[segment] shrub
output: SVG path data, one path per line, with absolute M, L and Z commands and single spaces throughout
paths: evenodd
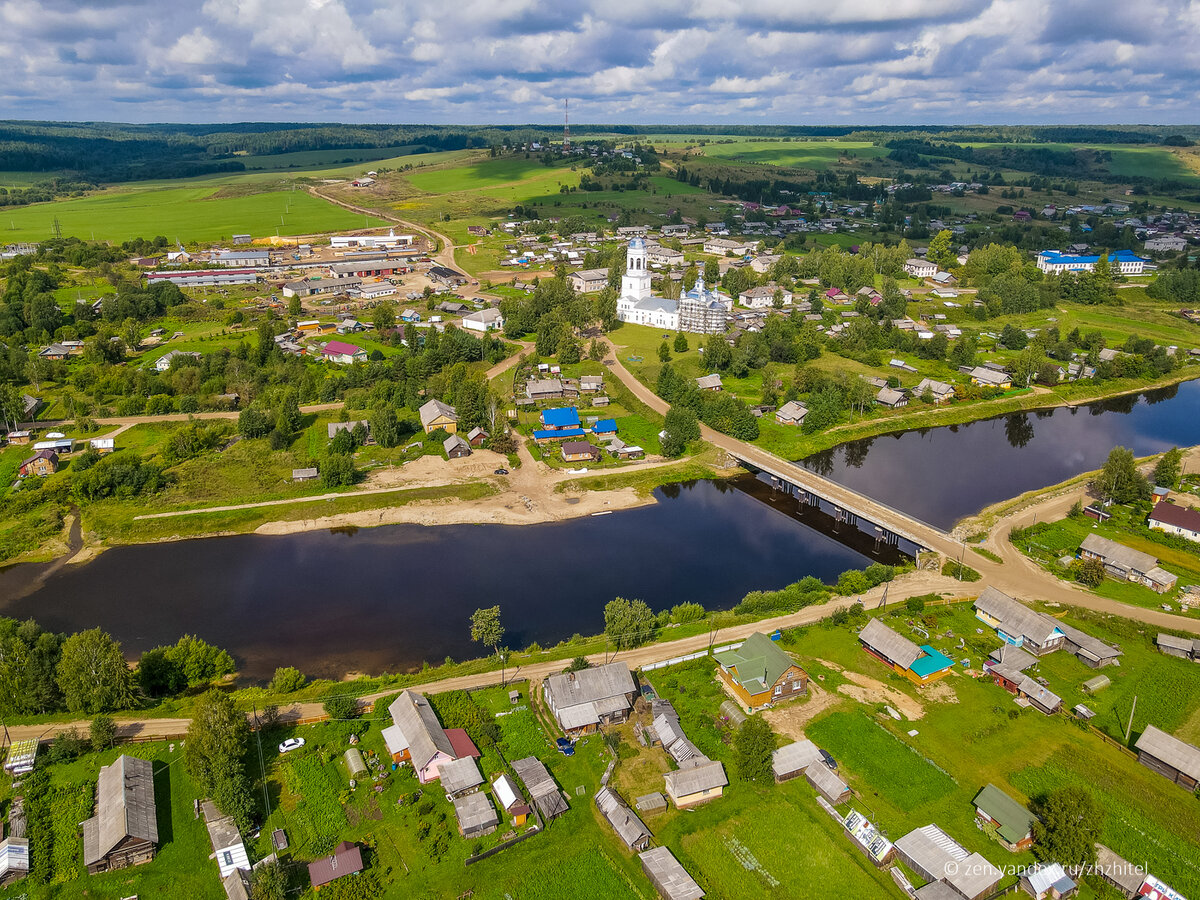
M 271 692 L 280 693 L 291 693 L 303 688 L 307 681 L 306 677 L 297 667 L 277 667 L 269 686 Z
M 921 596 L 914 596 L 908 598 L 906 602 L 906 608 L 909 613 L 916 614 L 922 613 L 925 608 L 925 599 Z
M 356 698 L 343 695 L 338 695 L 327 698 L 323 703 L 323 708 L 326 714 L 333 720 L 348 720 L 357 718 L 359 711 Z
M 676 624 L 684 624 L 700 620 L 705 617 L 706 611 L 701 604 L 693 602 L 686 602 L 675 605 L 670 612 L 670 621 Z

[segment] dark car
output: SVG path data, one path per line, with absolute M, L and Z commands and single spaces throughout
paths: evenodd
M 819 749 L 819 751 L 823 761 L 828 768 L 833 771 L 837 771 L 838 767 L 838 763 L 830 753 L 823 749 Z
M 504 468 L 498 468 L 494 470 L 494 474 L 499 475 L 505 475 L 509 474 L 508 470 Z
M 573 756 L 575 752 L 573 742 L 567 738 L 558 738 L 556 742 L 557 748 L 564 756 Z

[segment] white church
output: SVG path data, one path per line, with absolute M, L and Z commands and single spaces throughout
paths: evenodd
M 651 292 L 651 275 L 647 267 L 647 252 L 642 238 L 635 238 L 628 244 L 626 272 L 622 278 L 620 295 L 617 302 L 617 316 L 620 321 L 652 326 L 669 331 L 681 331 L 695 333 L 722 333 L 726 327 L 728 314 L 732 308 L 732 300 L 705 286 L 703 279 L 699 278 L 693 288 L 676 300 L 653 296 Z

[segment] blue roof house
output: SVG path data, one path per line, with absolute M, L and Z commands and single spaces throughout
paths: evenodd
M 594 435 L 607 434 L 616 434 L 618 429 L 616 424 L 615 419 L 610 418 L 608 419 L 598 420 L 592 427 L 592 431 Z
M 573 407 L 564 407 L 562 408 L 547 409 L 541 412 L 541 421 L 543 428 L 552 430 L 557 429 L 578 429 L 581 425 L 577 409 Z

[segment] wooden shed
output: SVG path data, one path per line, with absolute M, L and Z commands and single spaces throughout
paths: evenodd
M 100 769 L 97 785 L 97 814 L 82 823 L 85 864 L 90 875 L 149 862 L 155 856 L 158 837 L 156 806 L 154 792 L 153 764 L 148 760 L 121 755 L 111 764 Z
M 1200 783 L 1200 749 L 1176 738 L 1149 724 L 1135 743 L 1139 762 L 1193 792 Z

